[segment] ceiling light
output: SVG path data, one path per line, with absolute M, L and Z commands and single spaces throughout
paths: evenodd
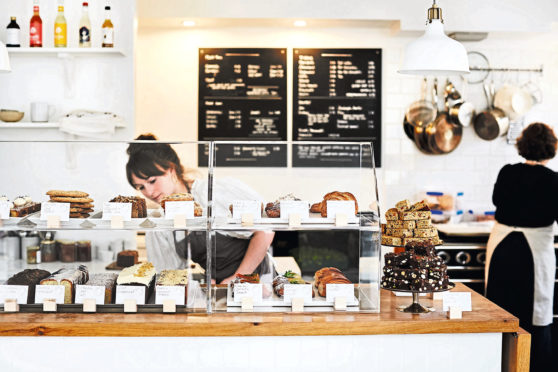
M 297 27 L 305 27 L 307 25 L 306 21 L 302 20 L 298 20 L 294 21 L 294 26 Z
M 457 41 L 450 38 L 444 33 L 444 29 L 442 15 L 442 9 L 436 5 L 436 0 L 434 0 L 432 7 L 428 9 L 428 18 L 424 35 L 407 45 L 405 52 L 404 59 L 399 72 L 403 74 L 426 75 L 457 75 L 469 73 L 469 69 L 467 53 L 463 45 Z
M 188 20 L 183 22 L 183 26 L 188 27 L 192 27 L 196 25 L 196 24 L 194 21 L 190 21 Z
M 8 52 L 6 45 L 1 41 L 0 42 L 0 72 L 9 72 L 12 70 L 11 69 Z

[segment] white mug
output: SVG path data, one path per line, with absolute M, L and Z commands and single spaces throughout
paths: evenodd
M 31 122 L 48 122 L 54 108 L 47 103 L 43 102 L 31 102 Z

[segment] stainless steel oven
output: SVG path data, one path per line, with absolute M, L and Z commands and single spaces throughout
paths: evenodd
M 477 243 L 445 242 L 443 246 L 438 247 L 437 253 L 444 261 L 448 267 L 448 274 L 451 281 L 463 283 L 480 294 L 484 294 L 484 273 L 486 258 L 486 243 Z

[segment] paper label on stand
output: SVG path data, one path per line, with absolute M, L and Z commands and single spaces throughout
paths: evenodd
M 297 201 L 290 200 L 286 201 L 280 201 L 280 219 L 288 219 L 290 214 L 298 214 L 303 219 L 309 219 L 309 201 Z
M 284 300 L 287 304 L 290 303 L 293 298 L 303 298 L 305 303 L 312 302 L 312 284 L 285 284 L 283 288 L 284 288 L 284 297 L 283 295 Z
M 348 217 L 351 218 L 355 216 L 355 203 L 353 200 L 345 201 L 341 201 L 327 200 L 327 218 L 335 218 L 337 213 L 344 214 Z
M 172 300 L 177 305 L 185 305 L 185 286 L 156 286 L 156 296 L 155 303 L 159 305 L 164 304 L 164 300 Z
M 10 215 L 10 206 L 9 202 L 4 201 L 0 201 L 0 219 L 9 219 Z
M 45 300 L 54 299 L 56 304 L 64 304 L 65 287 L 61 285 L 36 285 L 35 290 L 35 303 L 38 304 L 44 303 Z
M 233 219 L 241 219 L 243 214 L 251 214 L 255 220 L 259 220 L 261 217 L 261 202 L 254 200 L 234 200 L 232 204 L 233 206 Z
M 253 303 L 258 303 L 262 302 L 263 294 L 263 287 L 261 283 L 238 283 L 234 285 L 234 289 L 233 293 L 234 301 L 241 302 L 244 297 L 252 298 Z
M 136 304 L 145 305 L 145 294 L 146 286 L 133 286 L 117 285 L 116 290 L 116 297 L 115 304 L 123 304 L 127 300 L 132 300 L 136 302 Z
M 40 219 L 46 221 L 50 216 L 54 216 L 59 217 L 60 221 L 69 221 L 70 207 L 70 203 L 61 203 L 45 202 L 41 202 L 41 210 Z
M 166 201 L 165 204 L 165 219 L 174 219 L 175 215 L 184 215 L 188 219 L 194 218 L 194 201 Z
M 105 287 L 103 286 L 79 285 L 77 285 L 75 295 L 75 304 L 83 304 L 85 299 L 94 299 L 96 304 L 103 305 L 105 301 Z
M 471 296 L 471 292 L 445 292 L 442 297 L 443 305 L 443 311 L 448 311 L 450 307 L 454 307 L 459 308 L 463 311 L 472 311 Z
M 131 221 L 131 217 L 132 203 L 126 203 L 105 202 L 103 205 L 102 220 L 111 220 L 112 216 L 121 216 L 124 221 Z
M 336 297 L 344 297 L 347 299 L 347 303 L 351 302 L 354 298 L 354 284 L 326 284 L 326 301 L 330 302 L 334 302 Z
M 22 285 L 0 285 L 0 304 L 4 304 L 6 299 L 15 299 L 18 304 L 27 304 L 28 290 L 28 286 Z

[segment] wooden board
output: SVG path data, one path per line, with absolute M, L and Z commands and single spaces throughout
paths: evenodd
M 528 332 L 521 328 L 517 332 L 504 334 L 503 339 L 503 347 L 502 370 L 505 372 L 528 372 L 530 367 L 530 356 L 531 336 Z

